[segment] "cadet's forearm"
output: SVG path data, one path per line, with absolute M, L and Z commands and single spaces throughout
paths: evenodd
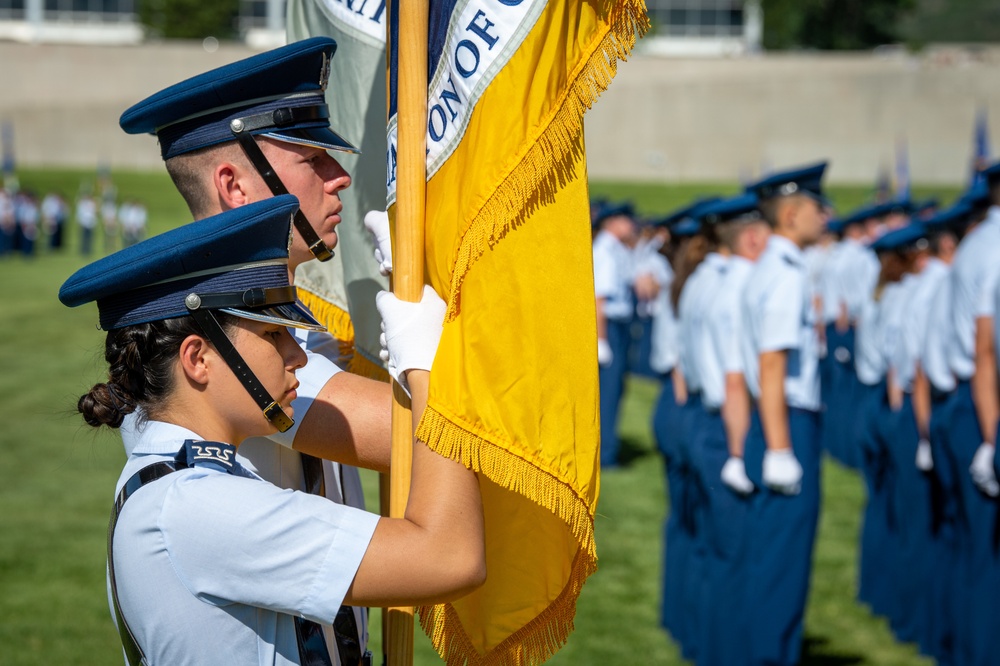
M 982 433 L 984 442 L 995 443 L 997 423 L 1000 407 L 998 400 L 996 352 L 993 340 L 994 323 L 991 317 L 981 317 L 976 320 L 975 347 L 975 369 L 971 382 L 972 395 L 977 417 Z
M 721 413 L 725 428 L 729 455 L 736 457 L 743 457 L 745 437 L 749 427 L 751 406 L 749 396 L 742 373 L 727 373 L 725 377 L 725 400 Z
M 784 381 L 786 376 L 787 356 L 786 351 L 773 351 L 760 354 L 760 397 L 758 407 L 767 448 L 773 450 L 785 450 L 791 448 L 787 405 L 785 399 Z
M 596 304 L 597 324 L 597 338 L 607 340 L 608 335 L 607 326 L 607 320 L 604 309 L 606 299 L 602 298 L 597 298 Z
M 912 397 L 914 413 L 920 437 L 926 439 L 929 435 L 929 426 L 931 409 L 930 388 L 930 383 L 922 368 L 918 366 L 915 377 Z

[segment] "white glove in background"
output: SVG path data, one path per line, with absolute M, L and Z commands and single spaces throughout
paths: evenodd
M 991 497 L 1000 497 L 1000 484 L 997 479 L 993 463 L 995 448 L 993 444 L 983 442 L 974 455 L 969 471 L 976 486 L 985 494 Z
M 753 483 L 746 474 L 745 464 L 743 459 L 731 455 L 726 461 L 720 473 L 720 477 L 724 484 L 739 495 L 746 496 L 750 494 L 754 491 L 755 487 Z
M 374 256 L 379 265 L 380 274 L 387 277 L 392 271 L 392 260 L 391 237 L 387 212 L 374 210 L 365 214 L 364 225 L 369 232 L 375 244 Z
M 424 285 L 422 297 L 418 303 L 403 302 L 390 292 L 382 291 L 376 295 L 376 306 L 382 318 L 382 334 L 379 339 L 383 349 L 380 355 L 391 375 L 409 395 L 409 389 L 405 379 L 405 372 L 413 369 L 430 370 L 434 359 L 443 328 L 443 323 L 447 308 L 446 304 L 429 285 Z
M 614 361 L 614 353 L 607 339 L 598 338 L 598 362 L 600 366 L 608 366 Z
M 788 495 L 796 495 L 800 493 L 803 474 L 802 468 L 792 449 L 778 450 L 769 449 L 764 453 L 762 471 L 762 480 L 767 487 L 776 492 Z
M 923 472 L 928 472 L 934 469 L 931 445 L 929 441 L 925 439 L 921 439 L 918 443 L 915 462 L 917 469 Z

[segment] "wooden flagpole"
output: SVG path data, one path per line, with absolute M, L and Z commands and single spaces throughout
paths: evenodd
M 424 282 L 424 224 L 426 185 L 427 69 L 428 0 L 407 0 L 398 2 L 399 22 L 397 53 L 398 91 L 397 188 L 395 230 L 393 253 L 393 293 L 402 300 L 412 302 L 420 301 Z M 399 386 L 393 381 L 392 442 L 390 477 L 390 516 L 396 518 L 404 516 L 409 490 L 412 460 L 413 426 L 409 399 Z M 388 609 L 387 666 L 410 666 L 413 660 L 414 609 L 410 607 Z

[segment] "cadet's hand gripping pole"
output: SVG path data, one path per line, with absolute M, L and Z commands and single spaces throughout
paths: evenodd
M 424 0 L 408 0 L 399 3 L 398 83 L 397 188 L 392 287 L 393 293 L 403 301 L 416 302 L 421 299 L 424 277 L 424 224 L 426 185 L 427 70 L 428 3 Z M 399 386 L 393 381 L 392 442 L 390 477 L 390 517 L 403 518 L 409 491 L 412 460 L 413 426 L 409 399 Z M 389 666 L 411 666 L 413 659 L 414 608 L 389 608 L 386 652 Z

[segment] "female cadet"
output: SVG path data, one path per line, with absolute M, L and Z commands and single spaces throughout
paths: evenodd
M 461 597 L 484 580 L 482 514 L 475 474 L 414 441 L 411 494 L 404 519 L 386 519 L 303 492 L 276 488 L 235 461 L 235 449 L 244 439 L 290 428 L 297 371 L 307 358 L 285 326 L 318 326 L 296 303 L 287 268 L 290 218 L 298 208 L 294 196 L 280 196 L 223 213 L 158 236 L 85 267 L 64 284 L 59 298 L 70 307 L 97 300 L 102 328 L 108 331 L 105 354 L 110 376 L 80 399 L 79 408 L 90 425 L 118 427 L 126 414 L 140 407 L 148 421 L 119 479 L 109 538 L 109 594 L 128 664 L 359 664 L 363 657 L 339 646 L 336 660 L 327 653 L 323 633 L 337 628 L 336 617 L 342 603 L 379 606 L 427 604 Z M 421 304 L 402 303 L 384 292 L 377 300 L 384 320 L 390 372 L 412 393 L 415 420 L 426 403 L 428 369 L 440 334 L 445 305 L 426 287 Z

